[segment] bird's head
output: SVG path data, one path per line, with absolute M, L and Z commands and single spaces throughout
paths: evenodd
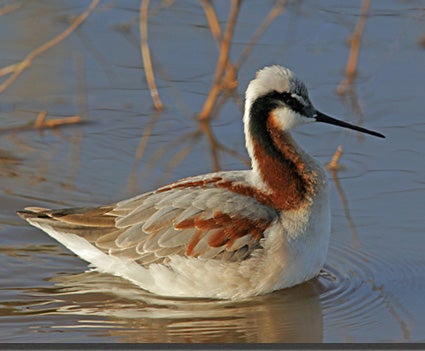
M 284 67 L 277 65 L 273 65 L 264 68 L 257 72 L 256 77 L 249 84 L 246 93 L 244 121 L 246 128 L 269 122 L 283 131 L 288 132 L 299 125 L 308 123 L 319 122 L 331 124 L 365 133 L 379 137 L 384 138 L 382 134 L 360 127 L 338 120 L 319 111 L 313 106 L 309 98 L 307 89 L 304 83 L 299 79 L 295 75 L 292 71 Z M 272 118 L 272 121 L 265 121 Z

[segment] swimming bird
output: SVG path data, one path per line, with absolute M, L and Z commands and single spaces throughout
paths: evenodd
M 105 206 L 53 210 L 39 207 L 29 207 L 17 213 L 32 225 L 41 229 L 100 271 L 120 276 L 155 294 L 172 297 L 195 297 L 225 299 L 239 299 L 267 293 L 299 284 L 318 275 L 326 259 L 330 234 L 330 215 L 327 178 L 323 167 L 312 157 L 301 149 L 289 133 L 298 125 L 322 122 L 347 128 L 384 138 L 382 134 L 335 119 L 320 112 L 312 106 L 305 84 L 292 71 L 279 65 L 272 65 L 259 70 L 247 87 L 243 119 L 246 147 L 252 162 L 251 170 L 223 171 L 186 178 L 135 197 Z

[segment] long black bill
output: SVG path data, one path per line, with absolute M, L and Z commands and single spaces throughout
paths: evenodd
M 321 122 L 338 126 L 351 129 L 378 137 L 382 138 L 386 138 L 383 134 L 373 131 L 360 127 L 344 122 L 326 115 L 318 111 L 317 110 L 316 116 L 314 116 L 317 122 Z

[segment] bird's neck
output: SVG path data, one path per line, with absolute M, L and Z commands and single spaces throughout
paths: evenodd
M 268 194 L 273 205 L 279 210 L 286 211 L 298 208 L 310 200 L 319 176 L 315 170 L 315 161 L 300 148 L 288 132 L 283 132 L 278 127 L 273 124 L 273 118 L 269 118 L 265 124 L 265 128 L 256 130 L 251 128 L 249 135 L 250 141 L 249 153 L 251 154 L 253 170 L 257 175 Z

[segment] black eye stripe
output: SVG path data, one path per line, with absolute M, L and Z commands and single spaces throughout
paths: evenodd
M 273 91 L 263 96 L 258 99 L 264 104 L 268 105 L 270 108 L 270 110 L 275 108 L 279 106 L 279 102 L 282 102 L 294 111 L 302 115 L 305 115 L 306 106 L 300 102 L 297 98 L 293 97 L 291 93 L 285 92 L 280 93 L 276 91 Z
M 284 101 L 286 105 L 287 105 L 293 110 L 301 114 L 304 114 L 305 106 L 297 99 L 290 94 L 285 92 L 283 93 L 278 93 L 279 97 L 280 95 L 280 100 Z

